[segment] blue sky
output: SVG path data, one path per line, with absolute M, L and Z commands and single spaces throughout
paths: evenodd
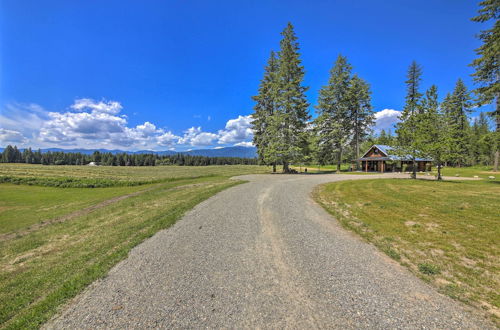
M 314 106 L 319 88 L 326 83 L 333 62 L 339 53 L 346 55 L 357 73 L 371 84 L 374 110 L 379 112 L 378 128 L 391 126 L 397 114 L 404 102 L 406 69 L 413 59 L 423 66 L 423 89 L 436 83 L 442 96 L 451 89 L 460 77 L 472 88 L 470 63 L 480 42 L 474 36 L 486 26 L 469 21 L 478 9 L 476 2 L 468 0 L 306 1 L 101 1 L 1 0 L 0 5 L 0 122 L 2 144 L 10 143 L 40 147 L 99 147 L 129 149 L 186 149 L 248 144 L 251 139 L 248 115 L 253 111 L 251 96 L 255 94 L 271 49 L 278 50 L 281 31 L 289 20 L 294 24 L 300 43 L 309 101 Z

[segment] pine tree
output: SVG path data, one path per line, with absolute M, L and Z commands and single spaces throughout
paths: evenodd
M 469 128 L 468 115 L 471 111 L 472 105 L 470 93 L 461 79 L 458 79 L 453 92 L 451 95 L 447 95 L 443 103 L 444 113 L 446 118 L 449 143 L 449 147 L 448 158 L 456 165 L 461 166 L 465 164 L 466 160 L 465 156 L 469 154 Z
M 274 150 L 270 150 L 269 146 L 276 134 L 275 130 L 276 126 L 270 126 L 270 120 L 276 111 L 276 96 L 277 80 L 278 60 L 275 53 L 272 51 L 265 70 L 264 76 L 259 87 L 259 91 L 258 95 L 253 97 L 253 99 L 256 103 L 254 107 L 254 112 L 252 115 L 253 120 L 252 123 L 254 134 L 253 142 L 257 149 L 258 156 L 259 160 L 265 164 L 273 164 L 273 172 L 276 172 L 276 163 L 278 160 L 278 153 Z
M 278 54 L 277 89 L 276 101 L 277 111 L 272 117 L 273 132 L 277 133 L 274 137 L 270 150 L 274 151 L 278 154 L 283 167 L 283 172 L 289 172 L 289 164 L 294 161 L 300 161 L 304 156 L 308 141 L 307 136 L 307 122 L 310 118 L 308 111 L 309 104 L 308 104 L 305 93 L 308 88 L 303 85 L 304 74 L 304 69 L 301 63 L 299 51 L 299 45 L 292 24 L 289 22 L 287 26 L 281 34 L 283 38 L 280 43 L 280 50 Z
M 406 83 L 407 87 L 407 92 L 405 105 L 401 115 L 401 121 L 398 123 L 396 131 L 397 135 L 398 153 L 404 156 L 410 156 L 412 161 L 412 178 L 416 179 L 416 172 L 417 168 L 416 163 L 416 159 L 418 155 L 418 150 L 415 144 L 416 139 L 419 133 L 417 130 L 418 115 L 421 111 L 420 102 L 422 95 L 419 90 L 422 72 L 420 65 L 413 61 L 408 70 Z
M 474 81 L 481 86 L 474 91 L 478 96 L 480 104 L 489 104 L 495 101 L 495 110 L 489 114 L 494 118 L 496 125 L 496 138 L 492 139 L 495 151 L 494 162 L 494 171 L 498 171 L 500 152 L 500 109 L 499 105 L 500 101 L 500 84 L 499 80 L 500 76 L 499 68 L 500 50 L 500 1 L 496 0 L 487 0 L 480 2 L 481 9 L 476 17 L 472 18 L 473 21 L 482 23 L 494 20 L 493 27 L 490 29 L 481 31 L 478 38 L 484 43 L 475 51 L 479 57 L 472 62 L 472 66 L 477 70 L 473 73 Z
M 472 165 L 481 164 L 490 164 L 490 147 L 484 145 L 485 140 L 485 136 L 490 134 L 489 124 L 485 112 L 481 112 L 478 118 L 475 119 L 471 128 L 470 140 L 470 144 L 471 150 L 470 149 L 471 163 Z
M 343 149 L 349 139 L 350 129 L 349 116 L 354 92 L 351 88 L 351 75 L 352 67 L 348 62 L 346 57 L 339 55 L 333 67 L 330 72 L 330 77 L 327 85 L 321 88 L 319 92 L 318 103 L 316 107 L 318 115 L 315 121 L 316 133 L 318 136 L 318 143 L 319 153 L 323 161 L 330 161 L 334 159 L 334 154 L 336 154 L 337 164 L 337 171 L 340 171 Z
M 444 116 L 439 106 L 437 87 L 433 84 L 426 92 L 424 97 L 420 105 L 420 112 L 417 125 L 418 134 L 415 141 L 416 147 L 426 155 L 432 157 L 437 166 L 438 172 L 437 180 L 442 180 L 441 171 L 442 165 L 448 149 L 445 123 Z
M 371 95 L 370 88 L 367 82 L 360 78 L 355 74 L 351 80 L 348 92 L 349 107 L 348 109 L 349 123 L 352 133 L 352 143 L 356 159 L 360 159 L 360 142 L 369 134 L 369 127 L 374 124 L 374 115 L 371 103 Z M 356 170 L 360 170 L 360 162 L 356 161 Z
M 374 143 L 372 144 L 376 144 L 392 146 L 394 145 L 394 136 L 391 135 L 391 131 L 390 130 L 386 131 L 383 129 L 382 129 L 378 136 L 374 139 Z

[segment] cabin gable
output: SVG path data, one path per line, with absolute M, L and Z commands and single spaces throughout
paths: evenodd
M 366 158 L 383 157 L 387 157 L 388 155 L 380 148 L 379 148 L 375 145 L 374 145 L 364 154 L 362 158 Z

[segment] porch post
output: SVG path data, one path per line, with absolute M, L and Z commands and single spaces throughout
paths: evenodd
M 365 161 L 365 172 L 368 172 L 368 161 Z
M 385 162 L 383 161 L 381 161 L 381 172 L 383 173 L 385 170 Z

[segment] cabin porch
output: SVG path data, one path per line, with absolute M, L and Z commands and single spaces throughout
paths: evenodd
M 408 172 L 412 171 L 413 161 L 396 161 L 374 160 L 362 160 L 360 170 L 366 172 L 382 172 L 380 173 L 389 172 Z M 432 167 L 432 163 L 429 161 L 417 161 L 417 171 L 420 172 L 431 171 Z

